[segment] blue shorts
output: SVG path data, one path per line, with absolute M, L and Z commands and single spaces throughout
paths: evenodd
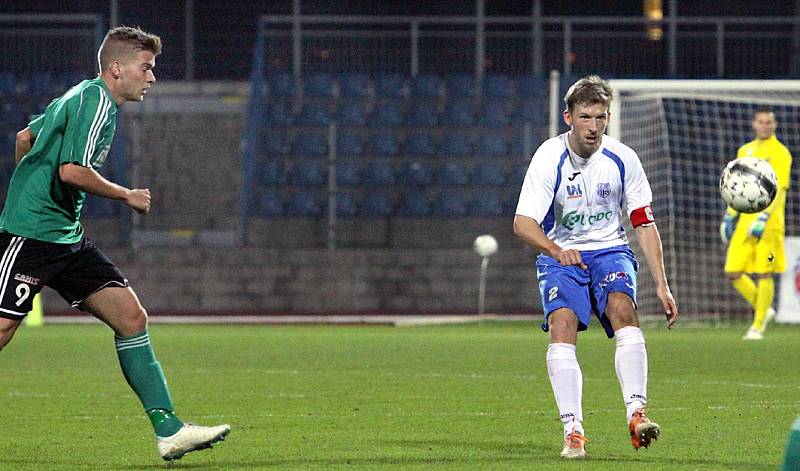
M 545 315 L 545 320 L 541 327 L 546 333 L 549 329 L 548 318 L 550 313 L 561 308 L 567 308 L 575 312 L 579 322 L 578 330 L 582 331 L 588 328 L 592 311 L 598 317 L 608 337 L 612 338 L 614 333 L 605 312 L 609 292 L 621 292 L 627 294 L 636 303 L 638 261 L 628 245 L 621 245 L 609 248 L 581 252 L 582 260 L 588 267 L 588 271 L 576 266 L 563 266 L 554 258 L 540 254 L 536 262 L 540 294 Z

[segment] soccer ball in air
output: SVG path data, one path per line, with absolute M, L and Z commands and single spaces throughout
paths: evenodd
M 494 254 L 498 251 L 498 244 L 496 239 L 491 235 L 485 234 L 477 237 L 473 243 L 473 247 L 476 253 L 482 257 L 488 257 Z
M 759 212 L 767 208 L 776 196 L 778 185 L 774 170 L 767 161 L 753 157 L 744 157 L 733 160 L 727 164 L 721 175 L 719 186 L 721 196 L 728 206 L 739 212 L 746 213 L 754 213 Z

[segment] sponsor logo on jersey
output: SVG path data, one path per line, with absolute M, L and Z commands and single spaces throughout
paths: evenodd
M 577 226 L 582 227 L 591 226 L 599 222 L 610 220 L 613 214 L 612 210 L 589 215 L 576 211 L 571 211 L 571 212 L 564 214 L 561 219 L 561 225 L 567 229 L 572 230 Z
M 14 275 L 14 279 L 18 281 L 32 285 L 38 285 L 40 281 L 38 278 L 33 277 L 26 275 L 18 273 Z
M 568 179 L 569 181 L 573 181 L 576 177 L 577 176 L 581 174 L 581 172 L 574 172 Z
M 610 183 L 599 183 L 597 189 L 597 195 L 602 198 L 608 198 L 611 194 L 611 188 Z
M 629 280 L 630 278 L 627 272 L 620 271 L 618 272 L 612 272 L 607 274 L 599 283 L 599 288 L 603 289 L 609 284 L 616 280 Z M 632 286 L 628 283 L 625 283 L 631 288 L 632 290 Z
M 580 198 L 584 195 L 582 195 L 582 190 L 579 183 L 576 185 L 567 185 L 566 187 L 568 195 L 568 199 L 573 199 Z

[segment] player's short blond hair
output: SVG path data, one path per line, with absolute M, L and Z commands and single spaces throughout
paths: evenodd
M 613 91 L 608 82 L 596 75 L 592 75 L 581 78 L 570 87 L 565 95 L 564 99 L 567 111 L 572 112 L 577 104 L 584 105 L 602 104 L 609 108 L 613 98 Z
M 121 26 L 110 29 L 104 39 L 98 52 L 98 60 L 99 68 L 101 73 L 115 61 L 119 61 L 135 54 L 140 51 L 144 50 L 152 52 L 156 57 L 161 51 L 161 40 L 159 36 L 144 31 L 136 27 Z

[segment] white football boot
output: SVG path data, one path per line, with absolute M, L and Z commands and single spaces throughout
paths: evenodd
M 753 327 L 750 327 L 747 332 L 742 338 L 744 340 L 762 340 L 763 336 L 762 332 Z
M 560 456 L 565 459 L 586 459 L 585 443 L 589 440 L 586 437 L 576 432 L 571 432 L 565 439 L 565 444 Z
M 224 440 L 230 431 L 230 426 L 226 424 L 215 426 L 200 426 L 189 423 L 185 423 L 178 432 L 168 437 L 157 437 L 157 444 L 161 457 L 165 460 L 170 461 L 180 459 L 185 454 L 193 451 L 207 448 L 211 448 L 214 443 Z

